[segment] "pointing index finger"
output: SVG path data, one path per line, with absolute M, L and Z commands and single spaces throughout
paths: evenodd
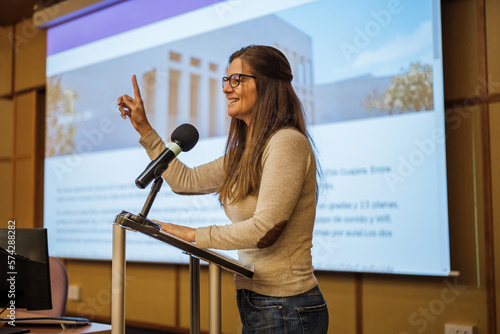
M 137 83 L 136 75 L 133 75 L 132 80 L 134 92 L 134 98 L 141 98 L 139 87 Z

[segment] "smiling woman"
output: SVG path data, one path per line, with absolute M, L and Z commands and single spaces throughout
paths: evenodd
M 255 269 L 253 280 L 235 274 L 238 304 L 244 333 L 273 328 L 280 332 L 295 332 L 302 328 L 304 333 L 326 333 L 328 328 L 328 309 L 313 272 L 311 251 L 317 199 L 316 160 L 305 124 L 301 104 L 291 84 L 293 76 L 289 62 L 282 52 L 273 47 L 252 45 L 241 49 L 232 54 L 229 60 L 228 75 L 223 78 L 223 91 L 229 101 L 228 110 L 231 121 L 225 155 L 215 161 L 190 169 L 175 158 L 163 176 L 174 192 L 189 194 L 218 193 L 220 202 L 232 224 L 207 226 L 198 228 L 158 222 L 163 229 L 188 241 L 195 241 L 198 247 L 231 250 L 238 250 L 239 261 L 253 264 Z M 146 149 L 151 159 L 155 159 L 164 149 L 165 145 L 149 124 L 136 80 L 134 75 L 134 98 L 124 94 L 118 98 L 118 104 L 123 118 L 129 117 L 133 126 L 141 135 L 141 143 Z M 297 156 L 297 150 L 303 154 Z
M 251 114 L 257 100 L 257 89 L 254 79 L 257 77 L 247 74 L 242 74 L 243 70 L 243 64 L 240 58 L 236 58 L 231 63 L 228 69 L 228 77 L 223 77 L 223 91 L 229 101 L 228 110 L 228 115 L 239 119 L 243 121 L 248 125 L 249 125 L 251 118 Z

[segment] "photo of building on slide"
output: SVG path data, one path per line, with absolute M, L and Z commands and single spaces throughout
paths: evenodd
M 226 135 L 230 119 L 226 114 L 227 102 L 221 88 L 221 77 L 226 75 L 227 57 L 240 47 L 251 44 L 264 44 L 279 48 L 290 61 L 294 74 L 293 85 L 304 106 L 310 125 L 357 120 L 433 110 L 433 34 L 431 22 L 431 11 L 427 2 L 391 4 L 383 1 L 370 2 L 365 17 L 358 18 L 357 23 L 349 22 L 339 6 L 329 1 L 318 1 L 307 5 L 262 17 L 199 35 L 50 77 L 47 83 L 47 157 L 77 153 L 88 148 L 79 148 L 76 143 L 84 142 L 90 131 L 102 127 L 103 122 L 114 129 L 113 136 L 104 136 L 99 143 L 92 145 L 91 152 L 135 146 L 138 142 L 130 136 L 129 125 L 118 116 L 113 98 L 131 90 L 130 78 L 134 73 L 138 77 L 149 118 L 161 136 L 168 137 L 178 124 L 188 122 L 197 127 L 201 138 Z

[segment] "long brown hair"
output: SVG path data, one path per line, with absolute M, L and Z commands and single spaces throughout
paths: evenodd
M 243 120 L 235 118 L 231 120 L 224 163 L 225 173 L 224 179 L 219 189 L 219 200 L 222 205 L 225 199 L 230 203 L 238 202 L 247 196 L 257 193 L 260 184 L 262 155 L 267 142 L 276 131 L 285 127 L 291 127 L 295 128 L 311 140 L 306 129 L 302 105 L 291 84 L 293 77 L 290 65 L 284 54 L 277 49 L 269 46 L 252 45 L 241 49 L 232 54 L 229 59 L 229 64 L 237 58 L 241 59 L 243 67 L 249 67 L 251 74 L 255 76 L 257 91 L 257 99 L 252 111 L 251 121 L 248 127 Z

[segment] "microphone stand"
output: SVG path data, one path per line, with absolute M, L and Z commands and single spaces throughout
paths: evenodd
M 156 196 L 160 190 L 163 183 L 162 173 L 168 168 L 168 164 L 163 164 L 156 167 L 154 175 L 155 178 L 149 194 L 141 212 L 137 217 L 139 222 L 145 225 L 151 226 L 159 229 L 161 228 L 159 224 L 153 222 L 147 218 L 147 216 L 156 197 Z
M 160 177 L 155 178 L 154 182 L 152 186 L 149 194 L 141 212 L 137 217 L 140 222 L 145 225 L 154 226 L 152 227 L 160 228 L 159 224 L 153 222 L 147 219 L 146 218 L 156 197 L 156 196 L 160 190 L 163 183 L 163 179 L 160 175 Z

